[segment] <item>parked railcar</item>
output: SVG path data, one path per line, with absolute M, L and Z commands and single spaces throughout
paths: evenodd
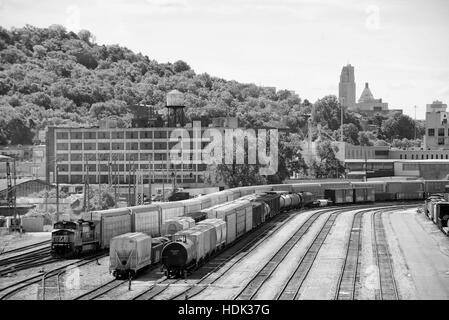
M 191 218 L 197 223 L 203 220 L 207 219 L 207 213 L 205 212 L 200 211 L 198 212 L 192 212 L 184 215 Z
M 301 198 L 301 206 L 304 207 L 309 207 L 313 206 L 314 200 L 314 195 L 310 192 L 300 192 L 299 194 Z
M 110 260 L 110 265 L 109 269 L 117 279 L 133 277 L 142 269 L 151 265 L 152 261 L 151 257 L 152 245 L 152 240 L 151 236 L 141 233 L 124 233 L 126 234 L 118 235 L 111 239 L 109 254 Z
M 336 204 L 344 204 L 353 203 L 353 189 L 349 187 L 350 188 L 333 188 L 325 189 L 324 192 L 324 197 L 329 200 Z
M 130 207 L 132 218 L 133 232 L 141 232 L 151 236 L 156 237 L 161 235 L 161 229 L 162 223 L 160 207 L 156 204 L 151 204 L 149 205 L 145 205 Z
M 90 221 L 79 220 L 77 221 L 59 221 L 54 224 L 51 239 L 51 255 L 55 257 L 67 258 L 68 257 L 79 256 L 88 252 L 98 251 L 99 246 L 99 242 L 95 232 L 96 225 Z
M 375 200 L 375 192 L 374 188 L 367 187 L 363 187 L 357 186 L 359 187 L 354 187 L 353 192 L 353 202 L 356 203 L 374 202 Z
M 146 234 L 139 232 L 133 232 L 120 235 L 113 238 L 111 240 L 109 252 L 110 262 L 110 271 L 116 279 L 133 278 L 138 274 L 138 272 L 151 265 L 155 265 L 161 261 L 161 254 L 163 247 L 169 240 L 164 237 L 153 238 Z
M 270 192 L 266 192 L 268 193 L 261 193 L 257 194 L 256 201 L 262 201 L 266 203 L 267 203 L 270 208 L 270 217 L 273 217 L 280 213 L 280 195 L 276 193 Z
M 191 228 L 195 226 L 195 222 L 192 218 L 184 216 L 180 216 L 182 217 L 176 217 L 168 219 L 164 222 L 161 229 L 162 231 L 162 235 L 166 237 L 170 237 L 169 236 L 174 234 L 179 231 L 184 230 Z
M 424 186 L 424 191 L 426 194 L 426 196 L 430 196 L 431 194 L 440 193 L 444 193 L 445 191 L 445 186 L 449 184 L 449 180 L 425 180 L 424 182 L 423 180 Z
M 447 234 L 448 223 L 449 217 L 449 202 L 437 202 L 435 205 L 434 218 L 435 216 L 434 221 L 440 230 L 441 230 Z

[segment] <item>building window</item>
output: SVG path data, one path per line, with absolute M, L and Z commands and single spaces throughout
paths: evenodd
M 424 154 L 422 154 L 421 159 L 424 159 Z
M 441 136 L 439 137 L 443 136 L 444 138 L 444 128 L 438 128 L 438 136 Z
M 71 150 L 81 150 L 82 148 L 82 144 L 80 143 L 71 143 Z
M 124 132 L 112 132 L 112 139 L 123 139 L 124 137 Z
M 151 139 L 152 137 L 152 132 L 150 131 L 141 131 L 140 134 L 140 138 L 143 139 Z
M 57 132 L 56 134 L 56 138 L 59 139 L 68 139 L 68 132 Z
M 137 150 L 140 148 L 138 147 L 139 143 L 138 142 L 134 142 L 132 143 L 127 143 L 126 146 L 127 150 Z
M 112 143 L 112 149 L 115 150 L 124 150 L 124 143 Z
M 84 135 L 84 139 L 96 139 L 96 132 L 85 132 Z
M 431 156 L 431 159 L 434 159 L 433 153 Z
M 438 137 L 438 145 L 444 145 L 444 137 Z
M 414 155 L 412 153 L 412 161 L 414 159 Z
M 438 154 L 435 155 L 436 159 L 438 159 Z
M 71 132 L 70 135 L 71 139 L 82 139 L 82 133 L 80 132 Z
M 69 157 L 68 153 L 64 153 L 66 154 L 58 154 L 56 158 L 57 158 L 58 161 L 68 161 L 68 155 Z
M 129 132 L 126 132 L 126 138 L 129 139 L 138 139 L 138 132 L 131 131 L 127 131 Z
M 443 155 L 442 153 L 440 159 L 443 159 Z
M 400 159 L 402 159 L 402 154 L 400 154 Z
M 98 132 L 98 138 L 101 139 L 110 139 L 110 133 L 108 132 Z
M 96 150 L 96 143 L 84 143 L 84 150 Z
M 110 150 L 110 144 L 108 143 L 99 143 L 98 145 L 98 149 L 101 150 Z
M 445 158 L 448 159 L 448 155 L 447 153 Z
M 434 136 L 435 134 L 435 130 L 433 129 L 428 129 L 428 136 Z
M 68 143 L 57 143 L 57 150 L 68 150 Z
M 405 159 L 407 159 L 407 155 L 405 153 L 404 158 Z
M 72 164 L 71 167 L 71 171 L 77 172 L 81 172 L 83 171 L 82 168 L 82 164 Z

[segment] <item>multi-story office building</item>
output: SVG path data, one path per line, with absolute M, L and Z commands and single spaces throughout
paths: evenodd
M 159 127 L 147 128 L 119 128 L 107 125 L 99 127 L 85 128 L 52 127 L 48 128 L 47 141 L 47 182 L 55 182 L 56 165 L 58 165 L 58 183 L 79 184 L 84 183 L 87 174 L 89 178 L 89 183 L 94 184 L 100 183 L 105 184 L 110 182 L 111 176 L 116 179 L 118 184 L 125 184 L 129 182 L 128 178 L 130 174 L 133 181 L 134 172 L 143 173 L 143 182 L 148 183 L 149 176 L 154 183 L 171 183 L 176 175 L 176 181 L 184 185 L 195 184 L 200 184 L 204 182 L 206 167 L 200 160 L 194 160 L 193 153 L 193 144 L 199 142 L 202 147 L 208 143 L 207 139 L 200 140 L 193 137 L 193 127 L 185 127 L 191 138 L 191 145 L 189 155 L 188 164 L 170 164 L 170 150 L 179 142 L 169 142 L 171 132 L 176 128 Z
M 449 149 L 449 137 L 448 116 L 448 112 L 446 112 L 447 106 L 440 101 L 435 101 L 431 104 L 427 104 L 426 109 L 426 131 L 424 141 L 424 145 L 426 149 Z

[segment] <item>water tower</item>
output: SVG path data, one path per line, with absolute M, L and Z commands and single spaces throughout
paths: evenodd
M 176 90 L 171 90 L 167 95 L 166 102 L 166 106 L 168 110 L 168 127 L 177 127 L 179 126 L 184 127 L 185 123 L 185 119 L 184 108 L 185 108 L 184 101 L 184 94 Z

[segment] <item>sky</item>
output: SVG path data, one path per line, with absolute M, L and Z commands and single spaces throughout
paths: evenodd
M 198 73 L 206 72 L 211 75 L 240 82 L 293 90 L 302 98 L 313 102 L 329 94 L 338 95 L 338 83 L 342 67 L 348 63 L 354 66 L 358 100 L 367 81 L 375 98 L 381 98 L 393 109 L 403 109 L 406 114 L 415 117 L 415 105 L 417 119 L 425 119 L 425 106 L 437 99 L 449 104 L 449 1 L 445 0 L 223 0 L 85 0 L 81 1 L 49 0 L 32 1 L 16 0 L 0 0 L 0 25 L 6 28 L 21 27 L 27 24 L 45 28 L 52 24 L 62 24 L 70 31 L 89 30 L 95 35 L 97 44 L 119 44 L 161 62 L 185 61 Z

